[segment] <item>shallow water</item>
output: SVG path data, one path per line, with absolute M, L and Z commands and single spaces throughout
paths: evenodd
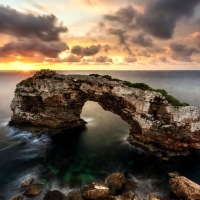
M 110 112 L 103 110 L 96 102 L 86 102 L 82 112 L 82 118 L 89 123 L 83 128 L 79 128 L 51 134 L 45 134 L 38 138 L 27 131 L 23 131 L 16 128 L 7 126 L 11 113 L 9 106 L 13 96 L 16 83 L 24 78 L 17 73 L 9 72 L 0 72 L 0 79 L 0 137 L 0 200 L 7 200 L 14 194 L 22 192 L 19 187 L 23 180 L 29 177 L 35 177 L 35 183 L 39 183 L 44 188 L 42 193 L 37 199 L 41 200 L 46 190 L 51 189 L 58 189 L 67 194 L 70 190 L 78 188 L 84 183 L 91 181 L 96 181 L 103 182 L 108 174 L 118 171 L 124 173 L 127 177 L 135 182 L 135 192 L 142 199 L 152 192 L 157 192 L 164 198 L 170 196 L 170 192 L 167 173 L 171 171 L 177 171 L 200 184 L 200 153 L 196 150 L 192 156 L 169 159 L 169 161 L 162 160 L 159 154 L 153 155 L 140 149 L 130 145 L 126 140 L 129 132 L 127 124 L 118 116 Z M 200 82 L 198 79 L 200 72 L 185 71 L 173 72 L 148 72 L 144 71 L 136 72 L 106 72 L 100 71 L 99 74 L 109 74 L 116 78 L 133 82 L 143 82 L 155 88 L 163 88 L 176 97 L 195 106 L 200 110 L 200 103 L 198 99 L 199 94 Z M 95 72 L 78 72 L 85 75 Z M 75 74 L 75 72 L 61 72 Z

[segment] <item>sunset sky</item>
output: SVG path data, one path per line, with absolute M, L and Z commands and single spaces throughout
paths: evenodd
M 21 70 L 25 69 L 34 70 L 49 68 L 59 70 L 177 70 L 181 69 L 196 70 L 200 69 L 200 0 L 95 0 L 0 0 L 0 70 L 8 70 L 12 69 Z

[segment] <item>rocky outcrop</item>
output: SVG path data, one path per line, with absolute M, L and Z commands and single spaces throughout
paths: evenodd
M 171 188 L 173 192 L 174 193 L 181 199 L 192 200 L 196 200 L 200 199 L 200 185 L 197 184 L 183 176 L 177 176 L 175 177 L 170 179 L 169 182 L 171 184 Z
M 101 105 L 103 109 L 110 111 L 118 115 L 129 124 L 130 130 L 130 134 L 128 140 L 131 144 L 139 144 L 145 146 L 153 151 L 158 150 L 167 152 L 168 150 L 177 152 L 187 150 L 191 148 L 200 149 L 200 127 L 198 111 L 194 106 L 172 106 L 161 93 L 133 88 L 124 85 L 122 81 L 110 81 L 102 76 L 70 75 L 61 75 L 49 70 L 42 70 L 37 72 L 34 76 L 23 81 L 17 85 L 15 92 L 15 96 L 11 104 L 11 108 L 13 112 L 11 124 L 21 124 L 28 123 L 35 126 L 46 127 L 61 129 L 70 128 L 85 125 L 84 119 L 79 118 L 85 102 L 89 100 L 97 102 Z

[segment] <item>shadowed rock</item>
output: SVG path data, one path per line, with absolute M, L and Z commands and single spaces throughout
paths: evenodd
M 12 200 L 23 200 L 23 197 L 18 194 L 14 195 L 11 199 Z
M 84 200 L 84 198 L 82 196 L 81 192 L 76 191 L 72 191 L 70 192 L 69 192 L 67 196 L 67 200 Z
M 103 109 L 110 111 L 118 115 L 129 124 L 130 130 L 130 134 L 128 140 L 131 144 L 138 144 L 147 148 L 151 151 L 162 151 L 172 155 L 177 154 L 182 151 L 186 151 L 191 148 L 200 149 L 200 125 L 198 111 L 194 106 L 172 106 L 161 93 L 147 90 L 142 90 L 124 85 L 123 81 L 113 81 L 101 76 L 71 75 L 60 75 L 50 70 L 42 70 L 37 72 L 34 76 L 23 81 L 17 85 L 15 92 L 15 96 L 11 104 L 11 108 L 13 112 L 11 124 L 29 124 L 34 126 L 47 127 L 54 129 L 65 129 L 79 126 L 83 126 L 87 123 L 80 117 L 85 101 L 94 101 L 99 103 Z
M 106 178 L 105 182 L 105 186 L 106 184 L 110 190 L 110 192 L 113 196 L 114 195 L 120 190 L 121 190 L 126 182 L 126 180 L 123 174 L 119 173 L 114 173 L 110 175 Z
M 48 191 L 45 195 L 43 199 L 44 200 L 67 200 L 67 198 L 64 194 L 57 190 L 53 190 L 55 191 Z

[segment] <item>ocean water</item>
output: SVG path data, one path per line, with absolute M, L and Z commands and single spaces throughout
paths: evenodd
M 135 183 L 132 187 L 139 198 L 146 198 L 151 192 L 156 192 L 161 195 L 163 199 L 174 198 L 170 190 L 168 182 L 169 178 L 167 173 L 173 171 L 177 171 L 181 174 L 200 184 L 200 151 L 193 151 L 192 155 L 185 157 L 172 158 L 168 160 L 163 160 L 159 154 L 151 154 L 129 144 L 126 140 L 129 132 L 128 125 L 118 116 L 110 112 L 103 110 L 98 103 L 89 101 L 85 103 L 81 116 L 84 120 L 88 122 L 85 127 L 47 134 L 38 137 L 29 132 L 12 127 L 6 126 L 12 113 L 10 109 L 10 103 L 14 95 L 14 90 L 17 83 L 33 74 L 33 71 L 28 74 L 24 74 L 18 71 L 2 71 L 0 74 L 0 189 L 0 200 L 8 200 L 15 194 L 24 192 L 19 186 L 27 177 L 34 177 L 36 183 L 40 184 L 43 189 L 42 194 L 37 197 L 37 200 L 43 199 L 44 193 L 48 190 L 58 189 L 66 194 L 73 189 L 79 189 L 82 184 L 92 181 L 104 182 L 105 178 L 111 173 L 118 172 L 124 173 L 126 177 Z M 126 80 L 133 82 L 142 82 L 147 84 L 154 88 L 159 88 L 166 89 L 168 93 L 183 101 L 195 106 L 200 110 L 200 102 L 199 98 L 200 88 L 200 71 L 58 71 L 58 73 L 67 74 L 86 74 L 97 73 L 103 75 L 108 74 L 115 78 Z

